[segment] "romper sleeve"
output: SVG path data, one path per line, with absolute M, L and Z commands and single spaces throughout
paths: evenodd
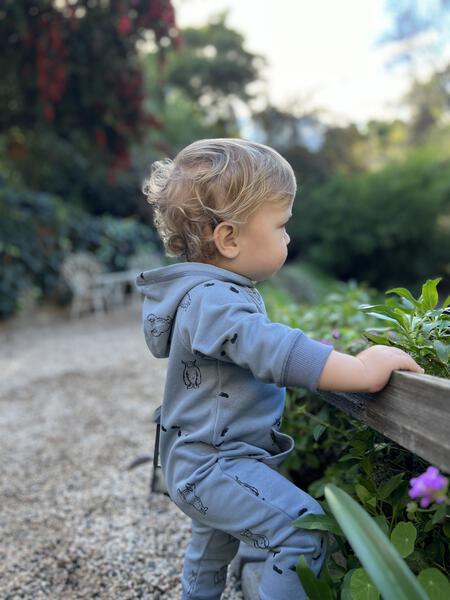
M 269 320 L 265 314 L 261 313 L 242 291 L 238 293 L 231 291 L 230 286 L 219 284 L 207 287 L 200 286 L 190 291 L 190 301 L 188 307 L 178 311 L 176 322 L 181 341 L 187 350 L 194 354 L 221 361 L 233 363 L 252 372 L 255 377 L 265 382 L 275 383 L 278 387 L 293 386 L 300 386 L 316 392 L 322 370 L 333 347 L 311 339 L 302 330 Z

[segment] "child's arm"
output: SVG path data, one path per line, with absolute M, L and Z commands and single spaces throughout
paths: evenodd
M 382 390 L 390 379 L 392 371 L 400 369 L 421 373 L 425 372 L 414 360 L 410 355 L 400 349 L 381 345 L 376 345 L 366 349 L 355 356 L 350 355 L 335 351 L 331 352 L 322 371 L 318 386 L 318 390 L 357 392 L 366 392 L 373 393 Z

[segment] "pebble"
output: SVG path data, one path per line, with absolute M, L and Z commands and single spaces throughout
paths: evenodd
M 180 579 L 184 553 L 190 537 L 190 520 L 165 495 L 149 493 L 151 463 L 141 459 L 153 453 L 154 427 L 151 417 L 162 396 L 166 363 L 151 357 L 143 342 L 138 305 L 133 305 L 99 317 L 86 316 L 74 321 L 64 319 L 34 326 L 29 322 L 23 327 L 0 329 L 0 368 L 7 376 L 0 384 L 0 454 L 2 461 L 0 476 L 0 600 L 142 599 L 147 600 L 179 600 L 181 593 Z M 239 582 L 230 574 L 222 600 L 243 600 Z

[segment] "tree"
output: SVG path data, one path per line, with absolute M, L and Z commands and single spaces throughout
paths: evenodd
M 411 132 L 411 137 L 413 142 L 421 142 L 433 127 L 444 125 L 448 119 L 450 114 L 450 63 L 447 67 L 432 74 L 428 80 L 423 82 L 415 81 L 412 86 L 407 96 L 407 101 L 411 108 L 412 113 Z
M 254 97 L 247 86 L 260 78 L 260 69 L 266 64 L 263 58 L 244 49 L 244 36 L 226 25 L 226 14 L 220 14 L 205 26 L 197 28 L 186 28 L 181 33 L 181 44 L 178 52 L 169 52 L 163 75 L 163 82 L 166 97 L 174 87 L 183 93 L 200 107 L 209 125 L 218 128 L 225 136 L 229 130 L 236 131 L 236 118 L 234 103 L 238 100 L 248 103 Z
M 3 80 L 0 95 L 0 129 L 10 161 L 20 170 L 32 188 L 61 192 L 48 170 L 45 160 L 48 155 L 52 156 L 61 169 L 73 170 L 87 180 L 96 169 L 103 172 L 103 165 L 107 165 L 109 182 L 113 184 L 119 173 L 130 168 L 129 148 L 132 141 L 140 138 L 145 128 L 154 126 L 155 119 L 143 110 L 143 80 L 137 57 L 139 43 L 152 35 L 157 45 L 175 43 L 177 39 L 173 9 L 170 0 L 21 0 L 5 0 L 0 13 L 0 66 Z M 60 182 L 62 188 L 70 193 L 70 183 Z

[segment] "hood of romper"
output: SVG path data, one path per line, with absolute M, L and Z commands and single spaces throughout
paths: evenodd
M 244 276 L 210 264 L 195 262 L 182 262 L 142 272 L 136 277 L 136 287 L 144 296 L 142 313 L 145 341 L 152 354 L 158 358 L 165 358 L 169 356 L 172 333 L 172 327 L 178 306 L 186 294 L 194 287 L 212 280 L 221 280 L 247 286 L 253 286 L 255 282 Z

